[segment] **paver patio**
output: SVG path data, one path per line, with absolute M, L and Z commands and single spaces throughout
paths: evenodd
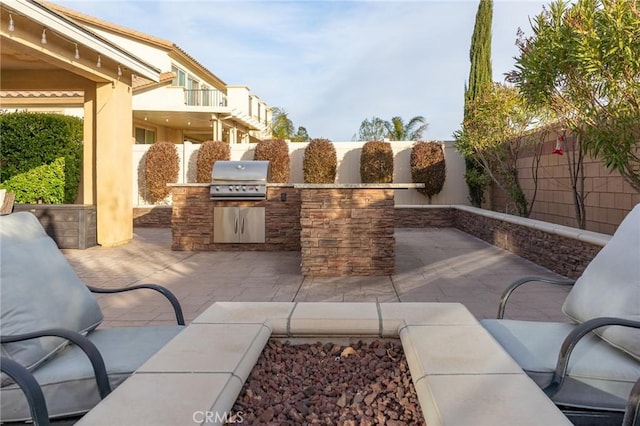
M 455 229 L 396 229 L 396 271 L 392 276 L 324 278 L 301 276 L 299 252 L 188 252 L 171 250 L 171 231 L 167 228 L 135 228 L 133 242 L 122 246 L 110 248 L 95 247 L 85 250 L 63 250 L 65 255 L 79 275 L 87 284 L 99 287 L 121 287 L 144 283 L 156 283 L 168 287 L 179 298 L 189 323 L 215 301 L 384 302 L 461 302 L 479 319 L 495 317 L 500 294 L 509 283 L 526 275 L 558 276 L 551 271 Z M 131 326 L 175 323 L 169 303 L 153 292 L 139 291 L 132 295 L 98 295 L 105 317 L 104 326 Z M 507 317 L 547 321 L 565 321 L 560 308 L 569 289 L 541 284 L 521 288 L 510 300 Z

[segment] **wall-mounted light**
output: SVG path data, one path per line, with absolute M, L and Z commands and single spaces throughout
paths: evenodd
M 41 40 L 41 44 L 47 44 L 46 29 L 47 28 L 45 28 L 42 33 Z
M 121 77 L 122 75 L 122 70 L 120 65 L 118 65 L 117 69 L 117 73 L 118 77 Z
M 96 65 L 97 68 L 101 68 L 102 64 L 101 63 L 101 56 L 102 55 L 98 54 L 98 57 Z
M 11 14 L 9 14 L 9 19 L 8 30 L 9 32 L 13 32 L 15 29 L 14 22 Z
M 74 57 L 77 61 L 78 60 L 80 59 L 80 55 L 78 46 L 79 45 L 75 44 L 75 53 Z

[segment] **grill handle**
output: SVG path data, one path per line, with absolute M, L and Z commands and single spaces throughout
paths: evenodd
M 235 220 L 234 229 L 234 233 L 237 234 L 238 232 L 238 219 L 236 216 Z
M 245 217 L 242 217 L 241 230 L 241 234 L 244 234 L 245 224 Z

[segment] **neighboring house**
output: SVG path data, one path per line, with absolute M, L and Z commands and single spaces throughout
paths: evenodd
M 71 19 L 81 26 L 125 50 L 134 56 L 153 65 L 161 71 L 159 82 L 140 75 L 132 75 L 133 103 L 133 123 L 132 134 L 136 143 L 150 143 L 161 141 L 180 143 L 186 141 L 199 143 L 208 140 L 217 140 L 233 143 L 248 143 L 270 138 L 269 127 L 272 113 L 265 103 L 245 86 L 229 86 L 195 59 L 172 42 L 117 25 L 47 2 L 47 7 Z M 45 96 L 42 92 L 32 93 L 3 92 L 1 96 L 4 104 L 17 109 L 59 112 L 65 106 L 64 113 L 76 115 L 83 110 L 73 111 L 73 106 L 67 104 L 73 100 L 54 93 L 48 99 L 49 105 L 43 105 Z

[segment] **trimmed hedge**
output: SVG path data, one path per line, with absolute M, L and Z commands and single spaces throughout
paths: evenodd
M 360 162 L 360 174 L 362 183 L 392 183 L 394 170 L 393 153 L 390 142 L 370 141 L 363 144 Z
M 326 139 L 312 139 L 305 149 L 303 163 L 303 175 L 305 183 L 335 183 L 337 167 L 337 156 L 335 148 L 332 142 Z
M 45 201 L 53 203 L 76 203 L 81 174 L 83 145 L 83 120 L 77 117 L 46 113 L 19 112 L 15 113 L 0 113 L 0 183 L 18 175 L 23 174 L 41 166 L 51 165 L 59 158 L 64 158 L 63 166 L 64 196 L 60 199 L 57 194 L 57 189 L 58 182 L 51 182 L 50 196 L 38 191 L 38 198 L 57 201 Z M 28 188 L 23 189 L 15 188 L 17 192 L 29 193 L 33 190 Z M 47 182 L 42 182 L 43 188 L 47 186 Z
M 199 148 L 197 156 L 197 171 L 196 182 L 203 183 L 207 183 L 211 182 L 211 176 L 213 164 L 218 160 L 225 161 L 230 160 L 230 147 L 228 143 L 220 141 L 205 141 Z
M 412 148 L 410 156 L 410 164 L 412 180 L 415 183 L 424 183 L 426 187 L 417 189 L 417 191 L 428 197 L 430 202 L 432 196 L 442 191 L 446 177 L 446 167 L 444 153 L 442 145 L 437 142 L 428 142 L 418 141 Z
M 270 161 L 271 171 L 271 178 L 270 182 L 279 183 L 287 183 L 289 179 L 290 169 L 290 159 L 288 145 L 283 139 L 269 139 L 258 142 L 255 149 L 254 160 L 265 161 Z
M 62 204 L 65 197 L 65 161 L 64 156 L 56 159 L 50 164 L 36 167 L 24 173 L 17 174 L 8 179 L 0 184 L 0 188 L 6 189 L 9 192 L 15 193 L 15 202 L 19 203 L 40 204 Z
M 168 142 L 156 142 L 150 147 L 145 156 L 145 177 L 146 195 L 152 202 L 160 201 L 167 197 L 171 192 L 171 188 L 166 185 L 170 183 L 176 183 L 179 175 L 179 156 L 175 144 Z

